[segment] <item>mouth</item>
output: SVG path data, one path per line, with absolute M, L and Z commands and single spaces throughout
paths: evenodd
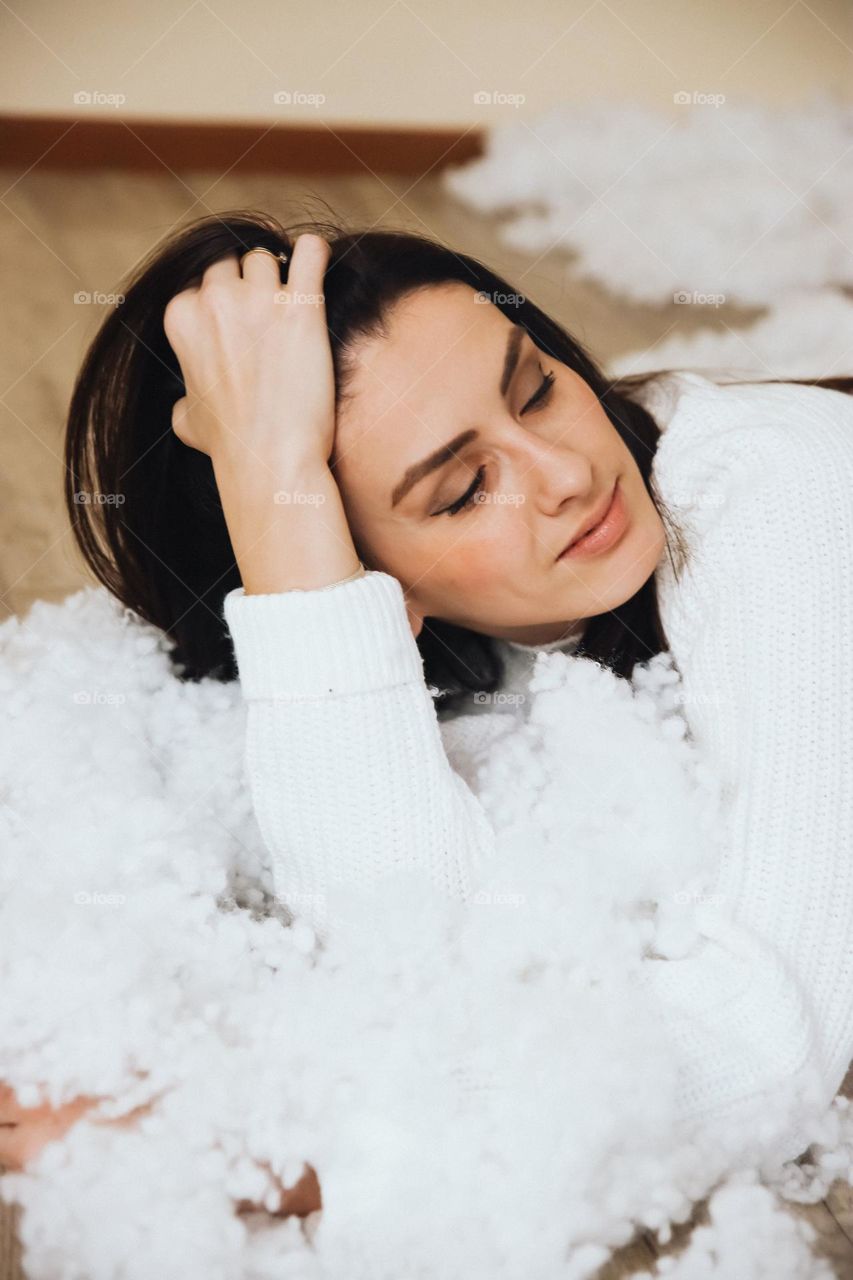
M 597 553 L 608 550 L 618 542 L 627 527 L 628 514 L 618 477 L 612 490 L 603 500 L 598 509 L 587 518 L 578 532 L 558 556 L 558 560 L 571 557 Z

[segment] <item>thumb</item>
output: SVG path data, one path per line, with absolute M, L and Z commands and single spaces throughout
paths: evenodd
M 201 452 L 208 452 L 194 438 L 191 426 L 192 418 L 190 412 L 190 405 L 189 398 L 185 395 L 177 400 L 172 407 L 172 429 L 174 433 L 182 443 Z
M 171 422 L 173 431 L 183 443 L 188 443 L 186 422 L 188 407 L 188 399 L 186 395 L 176 400 L 172 408 Z

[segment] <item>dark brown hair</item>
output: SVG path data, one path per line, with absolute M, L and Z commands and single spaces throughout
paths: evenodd
M 163 315 L 170 298 L 198 280 L 212 262 L 258 245 L 289 252 L 301 230 L 323 234 L 332 247 L 323 283 L 338 402 L 346 391 L 349 351 L 355 339 L 379 335 L 392 304 L 415 289 L 457 280 L 484 294 L 526 331 L 541 350 L 581 376 L 592 389 L 633 456 L 666 529 L 668 554 L 678 574 L 688 554 L 684 536 L 654 489 L 652 465 L 660 433 L 653 417 L 630 394 L 664 370 L 610 382 L 578 340 L 481 262 L 415 232 L 386 230 L 347 230 L 338 222 L 313 220 L 286 228 L 274 218 L 256 210 L 243 210 L 198 219 L 154 248 L 120 290 L 125 300 L 108 314 L 85 356 L 71 395 L 65 442 L 65 499 L 76 541 L 94 576 L 128 607 L 169 635 L 177 674 L 185 679 L 234 679 L 237 673 L 232 644 L 223 616 L 223 599 L 240 581 L 209 457 L 184 445 L 171 430 L 172 406 L 185 393 L 180 368 L 163 329 Z M 452 707 L 473 691 L 493 691 L 501 682 L 502 664 L 491 637 L 429 617 L 418 639 L 427 683 L 438 689 L 437 707 Z M 627 602 L 590 620 L 578 651 L 626 678 L 639 663 L 666 648 L 654 573 Z M 853 378 L 828 378 L 815 384 L 851 392 Z

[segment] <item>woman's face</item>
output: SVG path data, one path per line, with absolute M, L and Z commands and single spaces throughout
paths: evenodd
M 387 338 L 363 339 L 352 347 L 355 369 L 338 410 L 332 465 L 358 553 L 369 568 L 383 570 L 400 580 L 415 633 L 426 615 L 488 635 L 533 644 L 557 640 L 574 623 L 613 609 L 634 595 L 654 571 L 665 548 L 665 530 L 633 458 L 587 383 L 569 368 L 542 353 L 522 328 L 466 285 L 453 282 L 406 296 L 390 313 Z M 626 515 L 623 534 L 611 547 L 594 554 L 557 558 L 612 494 L 617 479 Z M 443 464 L 426 468 L 430 456 L 449 444 Z M 453 509 L 478 480 L 481 485 L 466 506 Z

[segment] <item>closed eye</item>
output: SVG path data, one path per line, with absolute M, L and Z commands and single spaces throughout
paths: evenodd
M 555 379 L 555 375 L 552 371 L 544 376 L 538 388 L 525 404 L 520 411 L 521 415 L 548 398 Z M 540 372 L 544 372 L 539 364 Z
M 475 499 L 479 492 L 486 470 L 485 466 L 480 466 L 470 487 L 460 497 L 447 507 L 431 514 L 434 515 L 445 514 L 454 515 L 467 508 L 476 505 Z M 553 371 L 545 374 L 539 386 L 520 411 L 520 415 L 547 402 L 550 396 L 555 378 Z M 539 364 L 540 372 L 544 372 Z

